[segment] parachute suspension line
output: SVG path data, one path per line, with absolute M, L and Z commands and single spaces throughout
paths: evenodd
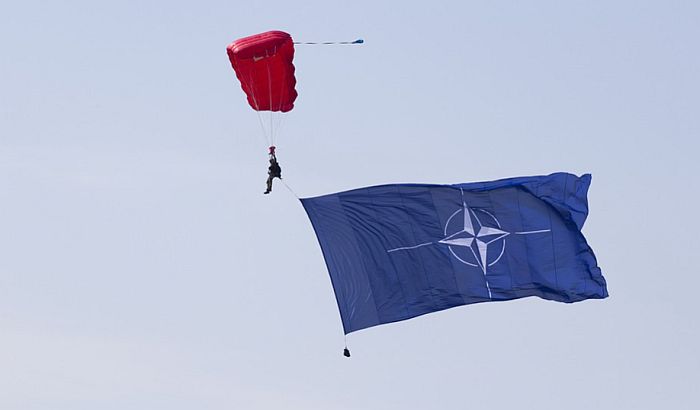
M 275 119 L 277 120 L 275 126 L 277 130 L 277 136 L 279 137 L 281 134 L 281 129 L 283 121 L 285 117 L 284 113 L 281 112 L 282 102 L 284 98 L 285 94 L 285 93 L 280 92 L 280 94 L 279 103 L 277 107 L 280 109 L 280 112 L 276 114 Z M 286 84 L 287 75 L 287 71 L 284 71 L 282 82 L 282 84 Z
M 256 110 L 256 114 L 258 118 L 263 134 L 262 136 L 264 145 L 269 145 L 270 139 L 267 134 L 267 132 L 264 126 L 263 120 L 261 115 L 259 111 Z
M 255 89 L 249 85 L 252 83 L 252 76 L 247 83 L 248 88 L 251 90 L 251 95 L 256 108 L 255 111 L 259 121 L 262 131 L 263 145 L 270 145 L 270 138 L 268 137 L 266 129 L 265 129 L 262 117 L 259 111 L 259 104 L 255 95 Z
M 278 113 L 276 116 L 276 123 L 275 127 L 278 140 L 281 134 L 282 124 L 283 126 L 285 116 L 287 116 L 283 113 Z
M 250 91 L 252 96 L 255 107 L 254 111 L 255 111 L 258 117 L 261 128 L 263 132 L 263 136 L 264 140 L 267 140 L 267 132 L 265 128 L 263 123 L 262 118 L 259 112 L 259 104 L 255 95 L 255 89 L 250 85 L 252 82 L 252 74 L 251 77 L 249 81 L 246 81 L 246 84 Z
M 265 129 L 263 118 L 259 111 L 256 110 L 256 114 L 258 118 L 263 134 L 262 136 L 263 138 L 263 144 L 269 145 L 273 145 L 271 143 L 271 138 L 268 134 L 266 127 Z
M 330 42 L 293 42 L 293 44 L 298 45 L 344 45 L 363 44 L 364 40 L 362 38 L 352 41 Z

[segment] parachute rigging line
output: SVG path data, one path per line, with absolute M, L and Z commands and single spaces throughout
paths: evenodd
M 263 144 L 266 145 L 271 145 L 271 137 L 269 137 L 266 128 L 265 128 L 262 116 L 257 109 L 253 111 L 255 111 L 257 115 L 262 132 Z M 259 104 L 255 95 L 254 90 L 251 86 L 252 91 L 251 93 L 256 109 L 259 105 Z M 252 83 L 252 77 L 249 81 L 245 81 L 248 83 Z

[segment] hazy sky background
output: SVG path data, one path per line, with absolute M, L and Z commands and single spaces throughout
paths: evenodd
M 698 409 L 700 362 L 698 235 L 700 99 L 700 5 L 693 1 L 564 1 L 416 2 L 326 1 L 206 2 L 176 1 L 64 2 L 8 1 L 0 3 L 0 408 L 4 410 L 257 409 Z M 395 182 L 457 183 L 563 171 L 593 174 L 586 234 L 609 285 L 610 298 L 569 305 L 532 298 L 462 307 L 350 334 L 351 359 L 342 358 L 343 334 L 332 288 L 313 230 L 299 202 L 281 185 L 265 197 L 266 155 L 257 118 L 247 104 L 224 51 L 232 39 L 272 29 L 285 30 L 301 41 L 366 39 L 366 45 L 345 47 L 298 47 L 295 60 L 299 96 L 279 139 L 278 152 L 287 183 L 303 197 L 370 185 Z

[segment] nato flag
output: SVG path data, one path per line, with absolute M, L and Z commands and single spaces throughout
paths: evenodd
M 581 232 L 588 211 L 587 194 L 592 176 L 558 173 L 546 176 L 522 177 L 489 182 L 448 185 L 398 184 L 369 187 L 301 200 L 317 235 L 332 281 L 345 333 L 381 324 L 398 321 L 457 306 L 486 301 L 500 301 L 532 296 L 568 303 L 607 297 L 606 283 L 592 251 Z

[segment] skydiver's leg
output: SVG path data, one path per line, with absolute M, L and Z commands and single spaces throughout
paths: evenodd
M 267 187 L 267 188 L 264 194 L 269 194 L 272 190 L 272 181 L 273 177 L 272 176 L 268 176 L 267 183 L 266 181 Z

